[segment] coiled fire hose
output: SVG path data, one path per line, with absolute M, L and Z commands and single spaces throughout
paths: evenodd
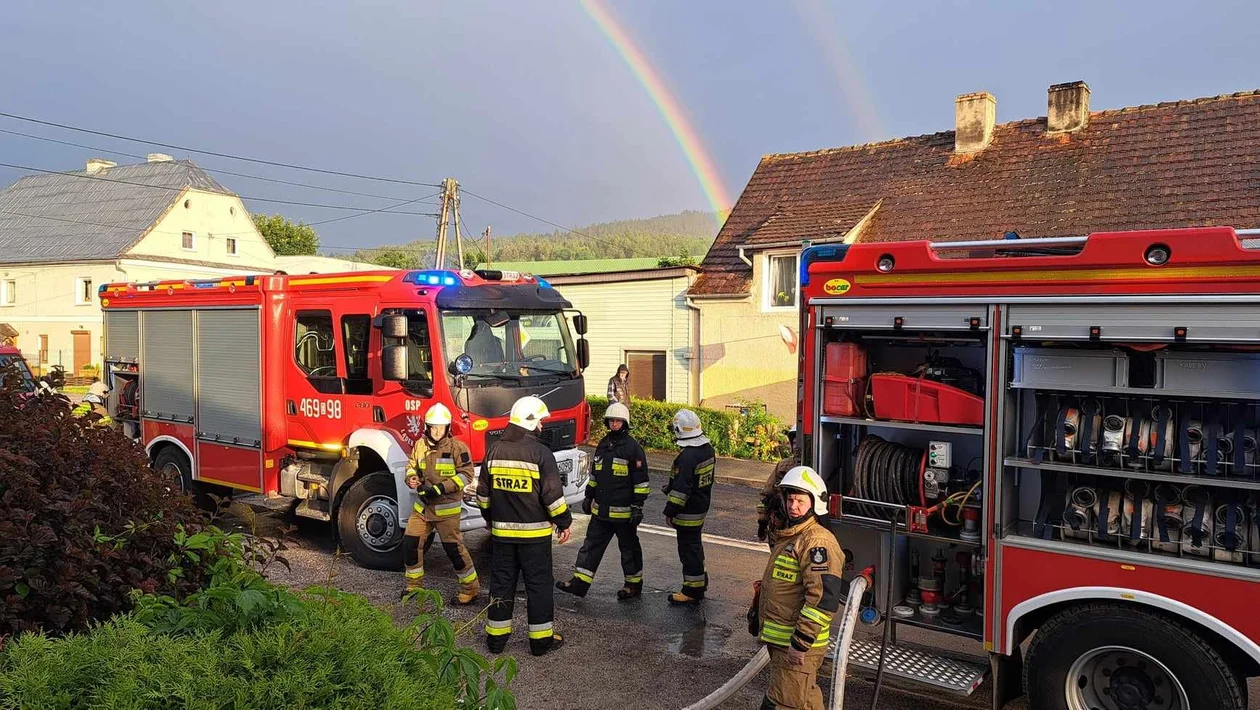
M 831 648 L 833 654 L 833 665 L 831 691 L 831 710 L 841 710 L 843 706 L 843 697 L 848 655 L 852 635 L 857 623 L 857 617 L 862 599 L 871 582 L 869 575 L 873 570 L 869 568 L 851 582 L 846 602 L 841 615 L 841 625 Z M 769 663 L 769 650 L 764 644 L 742 669 L 725 683 L 707 696 L 688 706 L 683 710 L 711 710 L 732 697 L 759 673 Z
M 922 449 L 907 447 L 872 435 L 863 439 L 858 448 L 851 496 L 858 498 L 902 505 L 925 505 L 922 495 L 921 482 L 926 462 L 926 452 Z M 889 514 L 885 510 L 859 504 L 859 508 L 867 517 L 888 519 Z

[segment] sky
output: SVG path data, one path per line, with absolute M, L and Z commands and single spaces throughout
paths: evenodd
M 163 0 L 3 0 L 0 4 L 0 112 L 205 150 L 430 184 L 454 176 L 465 190 L 460 211 L 470 234 L 553 230 L 544 220 L 565 226 L 710 208 L 716 193 L 737 197 L 762 155 L 857 144 L 953 129 L 955 95 L 984 90 L 996 95 L 999 122 L 1045 115 L 1048 85 L 1085 79 L 1094 110 L 1260 89 L 1253 28 L 1260 24 L 1260 4 L 1241 2 L 1108 1 L 855 3 L 836 0 L 462 0 L 442 3 L 419 0 L 220 0 L 198 3 Z M 207 167 L 375 195 L 347 195 L 218 174 L 221 183 L 244 196 L 372 209 L 433 194 L 429 188 L 308 173 L 163 149 Z M 428 216 L 375 213 L 320 226 L 321 239 L 330 252 L 433 237 L 436 222 Z M 80 169 L 91 154 L 131 163 L 131 158 L 0 133 L 0 162 L 51 170 Z M 696 137 L 689 156 L 654 100 L 594 17 L 606 17 L 654 69 L 678 121 Z M 157 148 L 0 118 L 0 128 L 139 155 Z M 331 209 L 246 201 L 251 210 L 313 222 L 355 213 Z M 696 169 L 698 161 L 714 166 L 708 191 Z M 24 172 L 0 166 L 0 183 L 9 184 Z M 426 213 L 435 207 L 421 202 L 398 209 Z M 523 215 L 473 197 L 473 193 L 529 214 Z

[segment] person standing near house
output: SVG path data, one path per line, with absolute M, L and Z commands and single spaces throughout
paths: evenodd
M 618 540 L 625 585 L 617 593 L 617 598 L 624 601 L 640 596 L 643 583 L 643 555 L 636 528 L 643 518 L 643 505 L 649 494 L 649 478 L 645 450 L 630 434 L 630 414 L 625 404 L 613 403 L 606 409 L 604 421 L 609 432 L 596 446 L 592 475 L 587 484 L 583 510 L 591 516 L 586 538 L 576 560 L 572 580 L 556 583 L 556 588 L 582 598 L 587 595 L 608 544 L 615 534 Z
M 794 425 L 785 432 L 791 448 L 791 454 L 777 463 L 763 486 L 757 506 L 758 518 L 757 538 L 766 542 L 773 549 L 775 542 L 774 534 L 784 526 L 784 517 L 778 487 L 787 472 L 801 463 L 801 455 L 796 443 L 796 426 Z
M 564 640 L 553 628 L 554 600 L 551 535 L 554 528 L 560 545 L 569 541 L 572 516 L 567 507 L 554 455 L 533 435 L 550 412 L 539 397 L 527 396 L 517 400 L 510 410 L 509 423 L 501 438 L 488 448 L 477 488 L 477 502 L 492 535 L 491 601 L 485 626 L 488 650 L 496 655 L 504 651 L 512 629 L 513 603 L 519 577 L 523 576 L 526 588 L 530 651 L 533 656 L 541 656 L 560 647 Z
M 770 682 L 761 708 L 822 710 L 824 706 L 817 678 L 830 638 L 830 628 L 842 600 L 843 587 L 841 577 L 845 559 L 837 538 L 818 519 L 827 513 L 826 488 L 817 472 L 807 466 L 797 466 L 788 471 L 779 486 L 786 516 L 786 527 L 779 531 L 750 613 L 750 631 L 756 629 L 759 640 L 770 648 Z
M 607 390 L 607 396 L 610 405 L 614 403 L 618 403 L 629 406 L 630 402 L 630 397 L 628 391 L 628 377 L 629 373 L 627 365 L 621 364 L 618 368 L 616 374 L 609 380 Z
M 418 493 L 404 535 L 405 572 L 405 592 L 422 588 L 425 574 L 422 545 L 436 532 L 456 574 L 460 587 L 454 602 L 466 606 L 476 600 L 481 588 L 471 556 L 463 542 L 460 526 L 463 490 L 475 473 L 468 445 L 448 434 L 453 416 L 444 404 L 436 403 L 425 414 L 425 433 L 414 445 L 406 471 L 406 483 Z
M 676 530 L 678 551 L 684 575 L 682 591 L 669 594 L 668 600 L 674 604 L 696 604 L 704 598 L 707 587 L 707 577 L 702 539 L 702 526 L 710 506 L 716 459 L 714 449 L 702 430 L 702 424 L 696 413 L 682 408 L 674 416 L 671 427 L 681 451 L 673 463 L 671 480 L 663 488 L 668 500 L 663 513 L 667 521 Z

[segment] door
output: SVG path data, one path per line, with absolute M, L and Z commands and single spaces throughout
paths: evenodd
M 647 399 L 661 401 L 666 400 L 666 353 L 662 351 L 636 351 L 626 353 L 627 365 L 630 371 L 629 382 L 629 393 L 632 398 Z
M 82 372 L 83 368 L 92 362 L 91 352 L 91 333 L 87 331 L 72 331 L 71 334 L 73 338 L 73 371 L 71 374 L 77 375 Z

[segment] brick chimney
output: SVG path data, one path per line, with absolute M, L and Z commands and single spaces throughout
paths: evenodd
M 1090 89 L 1083 80 L 1049 86 L 1048 92 L 1047 131 L 1053 133 L 1078 131 L 1088 125 Z
M 986 91 L 957 96 L 956 104 L 955 153 L 962 154 L 978 153 L 987 148 L 992 139 L 996 115 L 996 101 L 994 96 Z
M 172 156 L 162 153 L 149 153 L 147 156 L 147 162 L 151 163 L 158 162 L 171 162 L 174 160 Z
M 116 166 L 115 162 L 99 158 L 88 158 L 86 162 L 85 172 L 89 175 L 94 175 Z

